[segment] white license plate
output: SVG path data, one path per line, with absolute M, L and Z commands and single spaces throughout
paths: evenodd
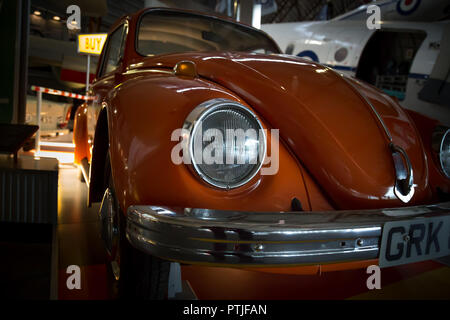
M 384 225 L 383 229 L 379 261 L 379 267 L 386 267 L 417 262 L 450 255 L 450 216 L 425 218 L 402 221 L 389 222 Z

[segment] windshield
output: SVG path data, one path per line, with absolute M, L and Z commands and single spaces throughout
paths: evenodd
M 250 52 L 267 54 L 274 53 L 279 53 L 279 50 L 272 40 L 263 33 L 248 27 L 235 23 L 212 17 L 205 16 L 181 12 L 163 11 L 151 11 L 143 15 L 139 26 L 137 38 L 137 51 L 142 55 L 148 56 L 173 53 L 207 51 L 227 51 Z

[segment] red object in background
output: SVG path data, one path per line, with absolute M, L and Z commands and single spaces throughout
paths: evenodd
M 60 79 L 63 81 L 82 83 L 84 84 L 86 81 L 86 72 L 77 71 L 69 69 L 61 69 Z M 89 82 L 92 83 L 95 78 L 95 74 L 91 73 Z

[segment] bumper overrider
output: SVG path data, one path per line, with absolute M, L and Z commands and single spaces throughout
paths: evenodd
M 191 264 L 229 265 L 239 267 L 267 267 L 323 264 L 377 259 L 380 251 L 382 231 L 385 223 L 389 222 L 450 215 L 450 202 L 431 205 L 387 209 L 317 212 L 246 212 L 183 208 L 175 209 L 153 206 L 129 206 L 127 217 L 127 238 L 133 246 L 145 252 L 168 260 Z

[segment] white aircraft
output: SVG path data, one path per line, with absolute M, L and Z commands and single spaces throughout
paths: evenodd
M 386 21 L 434 21 L 448 19 L 450 12 L 450 1 L 446 0 L 384 0 L 380 1 L 375 1 L 361 6 L 334 19 L 335 20 L 365 20 L 367 17 L 367 8 L 372 5 L 377 5 L 381 11 L 382 19 Z
M 285 53 L 313 60 L 376 86 L 388 94 L 397 98 L 403 107 L 419 112 L 450 126 L 450 21 L 434 21 L 448 16 L 450 0 L 434 1 L 406 0 L 396 1 L 381 1 L 370 3 L 380 5 L 381 19 L 378 29 L 369 29 L 366 23 L 368 16 L 366 5 L 329 21 L 299 22 L 262 25 L 261 29 L 271 35 Z M 407 15 L 412 20 L 422 19 L 429 22 L 405 21 Z M 385 16 L 393 21 L 387 21 Z M 416 14 L 422 12 L 423 16 Z

